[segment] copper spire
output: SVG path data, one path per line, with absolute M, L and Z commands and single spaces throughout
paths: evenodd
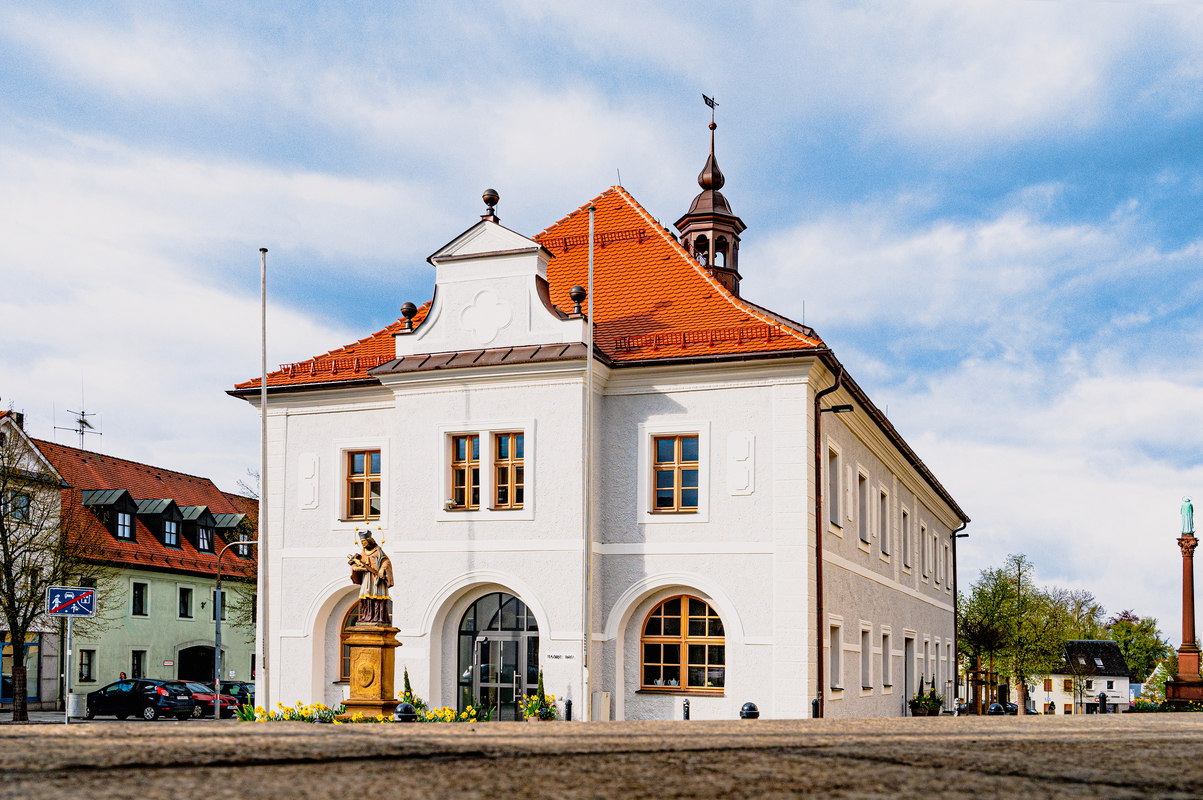
M 709 126 L 711 132 L 710 153 L 703 169 L 698 178 L 698 182 L 703 190 L 717 190 L 722 188 L 725 183 L 725 179 L 717 163 L 714 152 L 714 132 L 717 126 L 713 119 Z

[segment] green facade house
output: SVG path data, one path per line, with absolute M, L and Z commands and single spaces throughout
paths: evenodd
M 61 477 L 62 514 L 72 522 L 68 528 L 93 543 L 87 550 L 99 576 L 98 621 L 77 631 L 73 643 L 70 692 L 83 695 L 125 676 L 212 682 L 214 665 L 214 614 L 222 607 L 222 680 L 254 680 L 254 630 L 234 624 L 240 619 L 253 620 L 257 547 L 235 543 L 256 539 L 257 500 L 221 491 L 211 480 L 26 436 L 27 442 Z M 40 707 L 59 701 L 59 664 L 49 664 L 51 681 L 39 681 L 40 691 Z M 221 560 L 223 596 L 219 604 L 215 599 L 218 555 L 224 550 Z M 40 636 L 43 642 L 59 636 L 52 621 Z

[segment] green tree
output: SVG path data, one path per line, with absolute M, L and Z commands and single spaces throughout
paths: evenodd
M 1068 619 L 1067 639 L 1094 640 L 1106 638 L 1106 626 L 1103 621 L 1105 613 L 1104 607 L 1097 601 L 1091 592 L 1082 589 L 1063 592 L 1063 600 Z
M 1115 615 L 1108 620 L 1106 628 L 1107 637 L 1117 642 L 1131 673 L 1131 680 L 1136 683 L 1144 683 L 1159 663 L 1173 655 L 1173 649 L 1170 643 L 1157 628 L 1157 620 L 1152 617 L 1139 617 L 1129 609 Z

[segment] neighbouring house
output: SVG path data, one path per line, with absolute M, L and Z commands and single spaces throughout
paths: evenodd
M 741 277 L 757 267 L 739 259 L 745 225 L 725 199 L 712 143 L 697 195 L 672 234 L 623 187 L 613 186 L 533 237 L 501 226 L 495 192 L 485 192 L 486 214 L 427 259 L 436 269 L 432 300 L 402 306 L 402 319 L 352 344 L 272 372 L 267 378 L 269 565 L 269 699 L 337 703 L 351 680 L 346 629 L 355 622 L 356 595 L 346 567 L 359 528 L 370 527 L 394 564 L 393 623 L 399 630 L 396 670 L 407 668 L 414 689 L 434 706 L 484 704 L 501 720 L 516 717 L 515 695 L 533 692 L 541 668 L 549 691 L 574 702 L 574 719 L 679 719 L 688 700 L 692 718 L 736 718 L 744 702 L 756 702 L 764 718 L 810 717 L 818 700 L 826 717 L 901 716 L 920 679 L 948 693 L 954 681 L 954 534 L 969 519 L 817 333 L 741 295 Z M 594 245 L 593 349 L 589 350 L 589 261 L 591 228 Z M 257 378 L 229 392 L 259 407 Z
M 256 546 L 233 544 L 222 557 L 223 598 L 215 600 L 217 556 L 231 543 L 256 539 L 257 500 L 219 490 L 211 480 L 28 436 L 12 417 L 0 420 L 0 432 L 21 437 L 28 449 L 60 482 L 61 511 L 71 534 L 88 542 L 87 561 L 107 576 L 99 595 L 100 625 L 78 628 L 74 639 L 70 691 L 84 694 L 117 679 L 122 671 L 132 677 L 213 681 L 215 614 L 219 605 L 223 609 L 222 678 L 252 680 L 255 669 L 254 633 L 234 627 L 230 604 L 255 604 Z M 40 703 L 57 701 L 62 663 L 43 664 Z M 55 619 L 42 625 L 40 647 L 58 654 L 62 629 Z M 86 566 L 72 581 L 93 585 Z M 54 684 L 54 697 L 50 699 L 47 672 Z
M 1130 672 L 1117 642 L 1108 640 L 1070 640 L 1066 644 L 1062 670 L 1045 678 L 1029 693 L 1034 704 L 1039 702 L 1039 711 L 1049 714 L 1050 704 L 1055 714 L 1099 713 L 1099 694 L 1105 693 L 1107 697 L 1107 713 L 1117 713 L 1127 710 L 1130 704 L 1129 687 Z

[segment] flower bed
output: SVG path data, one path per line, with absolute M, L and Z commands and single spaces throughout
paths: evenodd
M 1176 705 L 1166 701 L 1155 702 L 1137 698 L 1130 706 L 1127 713 L 1150 713 L 1173 712 L 1203 712 L 1203 702 L 1193 701 L 1183 705 Z

